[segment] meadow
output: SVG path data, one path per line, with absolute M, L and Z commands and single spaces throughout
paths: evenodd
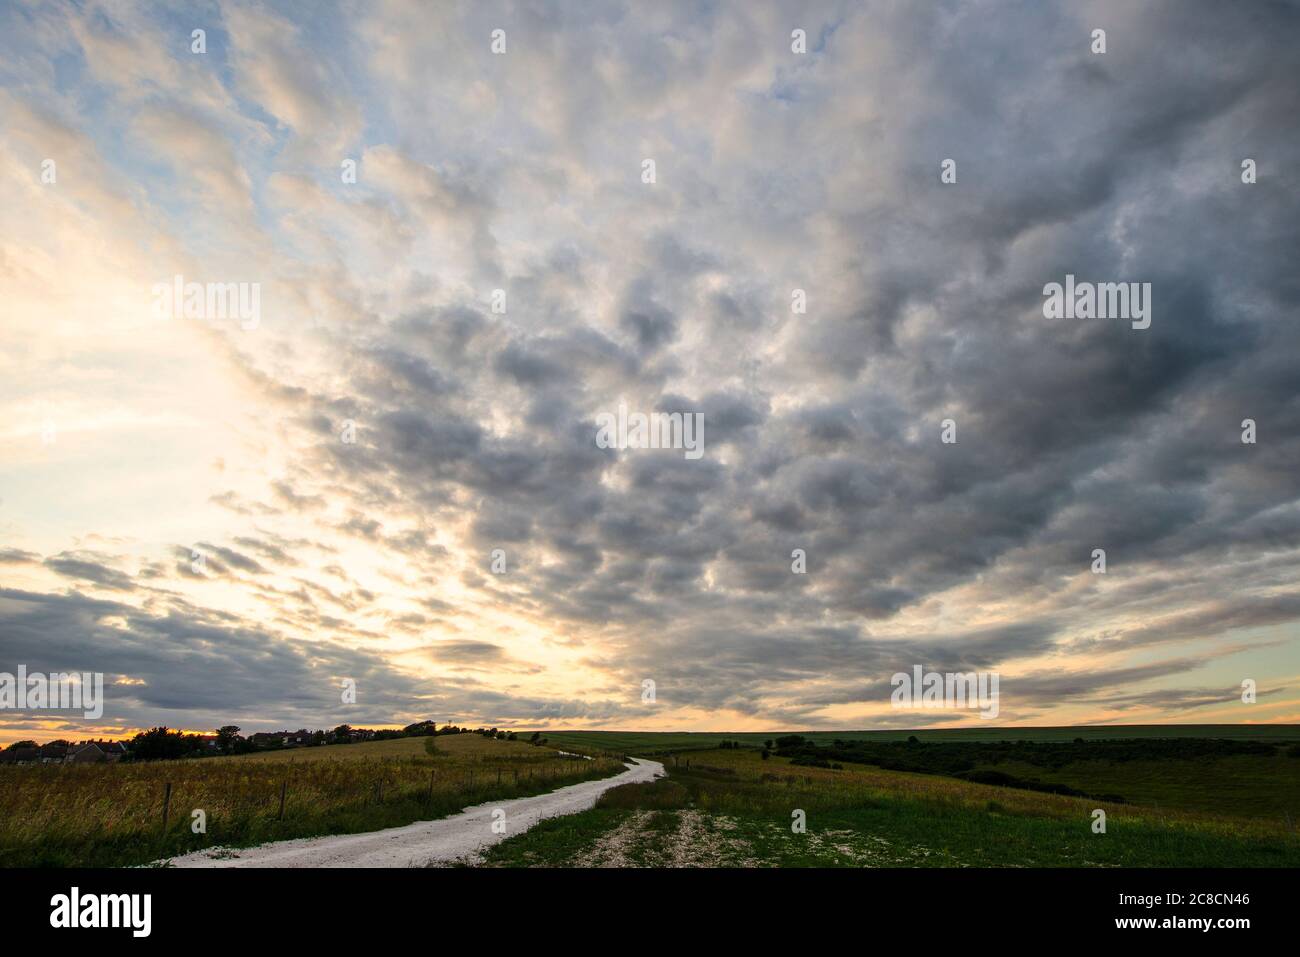
M 968 782 L 948 777 L 845 764 L 840 769 L 799 766 L 789 759 L 745 749 L 689 750 L 667 757 L 668 779 L 609 790 L 592 811 L 546 822 L 487 851 L 488 866 L 640 866 L 1163 867 L 1294 867 L 1300 865 L 1300 842 L 1293 823 L 1273 817 L 1223 814 L 1185 806 L 1118 803 Z M 1105 811 L 1105 833 L 1093 831 L 1096 810 Z M 798 834 L 791 826 L 802 811 L 806 831 Z M 1204 787 L 1213 768 L 1202 770 L 1196 780 Z M 1284 782 L 1267 786 L 1280 791 L 1290 787 Z
M 501 866 L 1290 866 L 1299 866 L 1300 730 L 1293 726 L 1178 726 L 891 732 L 807 732 L 763 758 L 762 746 L 782 733 L 545 732 L 550 748 L 468 734 L 438 736 L 431 756 L 422 737 L 263 752 L 241 756 L 109 765 L 43 765 L 0 768 L 0 867 L 144 865 L 195 849 L 380 829 L 445 816 L 482 801 L 526 796 L 619 772 L 626 753 L 663 761 L 668 779 L 609 790 L 592 811 L 550 820 L 489 850 L 486 863 Z M 1106 812 L 1106 833 L 1093 831 L 1097 810 Z M 192 830 L 196 809 L 204 811 L 205 833 Z M 803 834 L 790 827 L 798 811 L 807 822 Z M 588 761 L 558 753 L 553 747 L 594 756 Z
M 839 740 L 817 745 L 795 737 L 778 739 L 775 753 L 800 766 L 872 765 L 886 770 L 938 774 L 979 783 L 1064 794 L 1112 802 L 1206 811 L 1232 817 L 1272 818 L 1288 825 L 1300 816 L 1300 746 L 1278 741 L 1173 737 L 1142 737 L 1110 740 L 922 741 Z
M 445 816 L 482 801 L 520 797 L 619 772 L 623 763 L 610 758 L 574 759 L 550 749 L 470 734 L 436 736 L 437 754 L 426 754 L 422 737 L 266 752 L 241 756 L 97 765 L 37 765 L 0 768 L 0 867 L 141 865 L 190 851 L 213 846 L 248 846 L 266 841 L 373 830 Z M 206 833 L 193 833 L 196 809 L 205 815 Z
M 1021 741 L 1039 742 L 1083 740 L 1115 740 L 1141 738 L 1200 738 L 1300 743 L 1300 725 L 1190 725 L 1122 725 L 1067 727 L 1021 727 L 1012 728 L 984 727 L 949 729 L 855 731 L 851 730 L 798 732 L 815 743 L 830 744 L 836 739 L 870 741 L 904 741 L 913 736 L 924 742 L 988 742 Z M 544 731 L 550 745 L 577 752 L 607 751 L 646 756 L 686 751 L 715 749 L 724 741 L 736 741 L 757 747 L 788 732 L 633 732 L 611 731 Z
M 662 760 L 670 776 L 664 782 L 609 790 L 593 811 L 545 823 L 490 850 L 488 864 L 572 866 L 1295 866 L 1300 863 L 1300 756 L 1300 727 L 1271 725 L 1179 726 L 800 732 L 803 742 L 762 755 L 761 748 L 784 733 L 545 732 L 550 741 L 565 749 L 595 754 L 622 752 Z M 806 815 L 806 833 L 791 831 L 795 810 Z M 1106 833 L 1092 830 L 1097 810 L 1106 812 Z

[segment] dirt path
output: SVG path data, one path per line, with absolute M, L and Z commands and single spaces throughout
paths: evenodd
M 447 818 L 373 832 L 282 841 L 244 849 L 207 849 L 170 859 L 170 867 L 414 867 L 445 864 L 461 860 L 474 863 L 481 849 L 524 832 L 542 819 L 575 813 L 592 808 L 601 793 L 615 786 L 651 780 L 664 774 L 662 763 L 631 758 L 634 766 L 610 779 L 584 782 L 532 797 L 484 803 Z M 494 820 L 504 820 L 504 833 L 493 833 Z M 504 812 L 504 818 L 493 813 L 498 809 Z

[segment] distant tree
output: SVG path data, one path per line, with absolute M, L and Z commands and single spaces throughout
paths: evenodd
M 768 760 L 770 756 L 770 751 L 766 746 L 760 752 L 762 760 Z
M 136 734 L 132 740 L 130 749 L 133 760 L 140 761 L 169 760 L 181 758 L 199 749 L 198 736 L 188 735 L 160 726 Z
M 338 743 L 350 743 L 352 739 L 352 730 L 349 725 L 343 724 L 334 729 L 331 735 L 333 742 Z
M 216 732 L 217 746 L 220 751 L 225 754 L 233 753 L 240 736 L 240 727 L 232 725 L 219 727 Z
M 20 740 L 12 743 L 5 748 L 5 750 L 12 750 L 18 748 L 30 748 L 40 746 L 33 740 Z
M 540 732 L 535 731 L 530 738 L 530 743 L 535 745 L 538 744 L 540 737 Z
M 768 750 L 772 750 L 776 747 L 774 743 L 770 738 L 764 742 L 764 748 Z

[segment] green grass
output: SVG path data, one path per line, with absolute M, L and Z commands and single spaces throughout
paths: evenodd
M 582 856 L 597 840 L 615 827 L 631 813 L 625 810 L 598 808 L 581 813 L 549 819 L 541 822 L 523 834 L 509 839 L 488 849 L 485 853 L 483 866 L 496 867 L 561 866 L 577 866 Z
M 793 834 L 788 816 L 659 809 L 651 812 L 605 808 L 543 822 L 528 832 L 488 850 L 486 866 L 617 866 L 863 867 L 1295 867 L 1300 860 L 1296 847 L 1274 839 L 1245 841 L 1219 835 L 1204 835 L 1146 823 L 1111 822 L 1105 835 L 1093 834 L 1086 823 L 1012 816 L 994 811 L 962 811 L 912 802 L 887 803 L 808 816 L 806 834 Z M 600 856 L 602 838 L 624 831 L 619 857 Z M 670 841 L 683 840 L 681 859 L 673 862 Z M 693 814 L 691 836 L 682 836 L 684 814 Z
M 843 770 L 798 767 L 778 757 L 764 762 L 754 750 L 693 751 L 668 764 L 669 780 L 609 790 L 594 811 L 546 822 L 487 851 L 489 866 L 757 866 L 1050 867 L 1300 867 L 1300 842 L 1292 828 L 1185 807 L 1113 805 L 1085 799 L 976 784 L 939 776 L 846 765 Z M 1107 833 L 1092 833 L 1093 810 L 1099 807 L 1107 812 Z M 806 813 L 807 833 L 791 831 L 791 813 L 798 808 Z
M 710 732 L 541 731 L 550 746 L 581 752 L 607 751 L 639 755 L 714 749 L 724 740 L 737 740 L 749 745 L 760 746 L 766 741 L 786 734 L 798 733 L 815 742 L 828 744 L 835 739 L 900 741 L 914 735 L 921 741 L 1068 741 L 1078 738 L 1093 740 L 1136 738 L 1217 738 L 1233 740 L 1300 742 L 1300 725 L 1116 725 L 1073 727 L 1008 728 L 986 727 L 951 729 L 907 730 Z
M 1073 763 L 1056 770 L 1017 762 L 1005 762 L 989 767 L 1021 778 L 1064 784 L 1081 791 L 1120 795 L 1130 804 L 1211 812 L 1223 816 L 1300 822 L 1300 760 L 1279 754 L 1274 756 L 1238 755 L 1201 760 L 1133 761 L 1129 762 L 1089 761 Z

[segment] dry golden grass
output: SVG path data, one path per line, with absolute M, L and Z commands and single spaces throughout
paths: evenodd
M 297 763 L 319 761 L 335 761 L 380 760 L 392 758 L 425 758 L 425 737 L 410 737 L 345 745 L 338 745 L 259 752 L 228 759 L 209 759 L 265 763 Z M 469 764 L 506 759 L 536 761 L 553 760 L 555 752 L 550 749 L 533 747 L 525 742 L 493 739 L 471 733 L 435 737 L 438 751 L 456 764 Z
M 469 804 L 549 790 L 567 783 L 615 774 L 623 766 L 614 759 L 576 760 L 549 749 L 466 734 L 437 737 L 438 755 L 425 755 L 423 737 L 236 756 L 134 764 L 98 765 L 39 765 L 0 769 L 0 866 L 43 864 L 77 865 L 135 863 L 196 847 L 375 829 L 450 814 Z M 195 835 L 189 828 L 196 808 L 206 813 L 207 834 Z M 164 795 L 171 783 L 168 829 L 162 827 Z M 283 817 L 279 811 L 282 786 L 285 797 Z

